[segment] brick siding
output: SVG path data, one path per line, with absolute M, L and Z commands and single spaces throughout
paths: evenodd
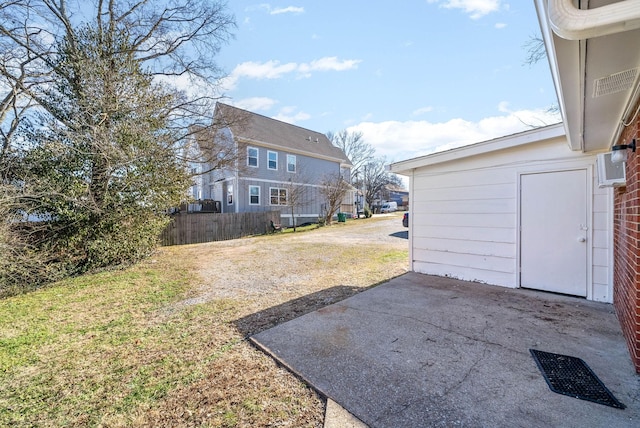
M 627 187 L 615 189 L 614 207 L 614 306 L 637 373 L 640 373 L 640 203 L 640 148 L 634 154 L 628 149 L 628 160 L 626 165 Z M 633 123 L 625 129 L 618 144 L 629 144 L 633 138 L 640 145 L 640 116 Z M 640 104 L 635 108 L 640 108 Z

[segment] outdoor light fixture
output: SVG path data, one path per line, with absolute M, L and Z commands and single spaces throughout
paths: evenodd
M 632 153 L 636 151 L 636 141 L 634 138 L 630 144 L 615 145 L 612 148 L 611 162 L 616 163 L 622 163 L 627 161 L 628 155 L 626 149 L 632 149 Z

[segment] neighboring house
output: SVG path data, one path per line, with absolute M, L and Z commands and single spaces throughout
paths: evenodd
M 387 185 L 382 192 L 384 196 L 383 200 L 389 201 L 396 202 L 399 209 L 405 209 L 408 207 L 409 199 L 409 192 L 405 189 L 401 187 L 393 185 Z
M 398 209 L 406 210 L 408 206 L 409 192 L 403 187 L 393 184 L 385 184 L 380 190 L 376 192 L 370 208 L 376 213 L 380 213 L 383 205 L 389 202 L 396 202 Z M 361 192 L 359 192 L 357 197 L 361 197 Z
M 617 168 L 626 168 L 626 187 L 599 187 L 605 177 L 597 173 L 599 164 L 612 168 L 617 166 L 597 154 L 609 153 L 616 146 L 629 144 L 640 137 L 640 10 L 637 0 L 588 2 L 593 9 L 576 9 L 571 0 L 535 0 L 558 98 L 563 123 L 444 152 L 396 163 L 391 166 L 391 171 L 410 177 L 410 261 L 414 271 L 483 282 L 509 287 L 525 287 L 582 296 L 588 299 L 613 303 L 637 371 L 640 373 L 640 225 L 640 153 L 627 149 L 629 160 Z
M 216 136 L 221 144 L 229 144 L 238 155 L 238 161 L 234 168 L 209 172 L 199 177 L 192 189 L 192 194 L 200 199 L 221 201 L 221 212 L 254 212 L 280 210 L 283 225 L 288 226 L 297 225 L 309 222 L 316 222 L 325 212 L 325 202 L 320 194 L 321 184 L 325 178 L 340 175 L 349 182 L 351 163 L 342 150 L 332 144 L 324 134 L 293 125 L 217 102 L 215 114 L 217 123 L 224 124 Z M 343 211 L 352 213 L 354 209 L 353 192 L 349 192 L 343 203 Z M 206 171 L 209 167 L 205 164 L 201 166 Z

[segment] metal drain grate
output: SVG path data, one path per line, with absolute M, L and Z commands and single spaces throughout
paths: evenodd
M 627 407 L 617 400 L 582 359 L 574 357 L 530 349 L 532 355 L 544 377 L 549 387 L 553 392 L 621 409 Z

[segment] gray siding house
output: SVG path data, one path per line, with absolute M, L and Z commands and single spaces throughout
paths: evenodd
M 340 174 L 348 182 L 352 164 L 342 150 L 332 144 L 324 134 L 280 121 L 221 103 L 216 103 L 215 122 L 223 124 L 215 137 L 219 143 L 231 145 L 238 155 L 237 165 L 232 169 L 211 171 L 198 177 L 191 192 L 198 199 L 209 199 L 221 202 L 221 213 L 255 212 L 281 210 L 281 224 L 288 226 L 297 225 L 309 222 L 317 222 L 326 210 L 325 201 L 319 193 L 323 179 Z M 341 211 L 350 213 L 354 210 L 353 195 L 350 191 L 343 202 Z M 209 167 L 205 164 L 200 166 L 205 172 Z

